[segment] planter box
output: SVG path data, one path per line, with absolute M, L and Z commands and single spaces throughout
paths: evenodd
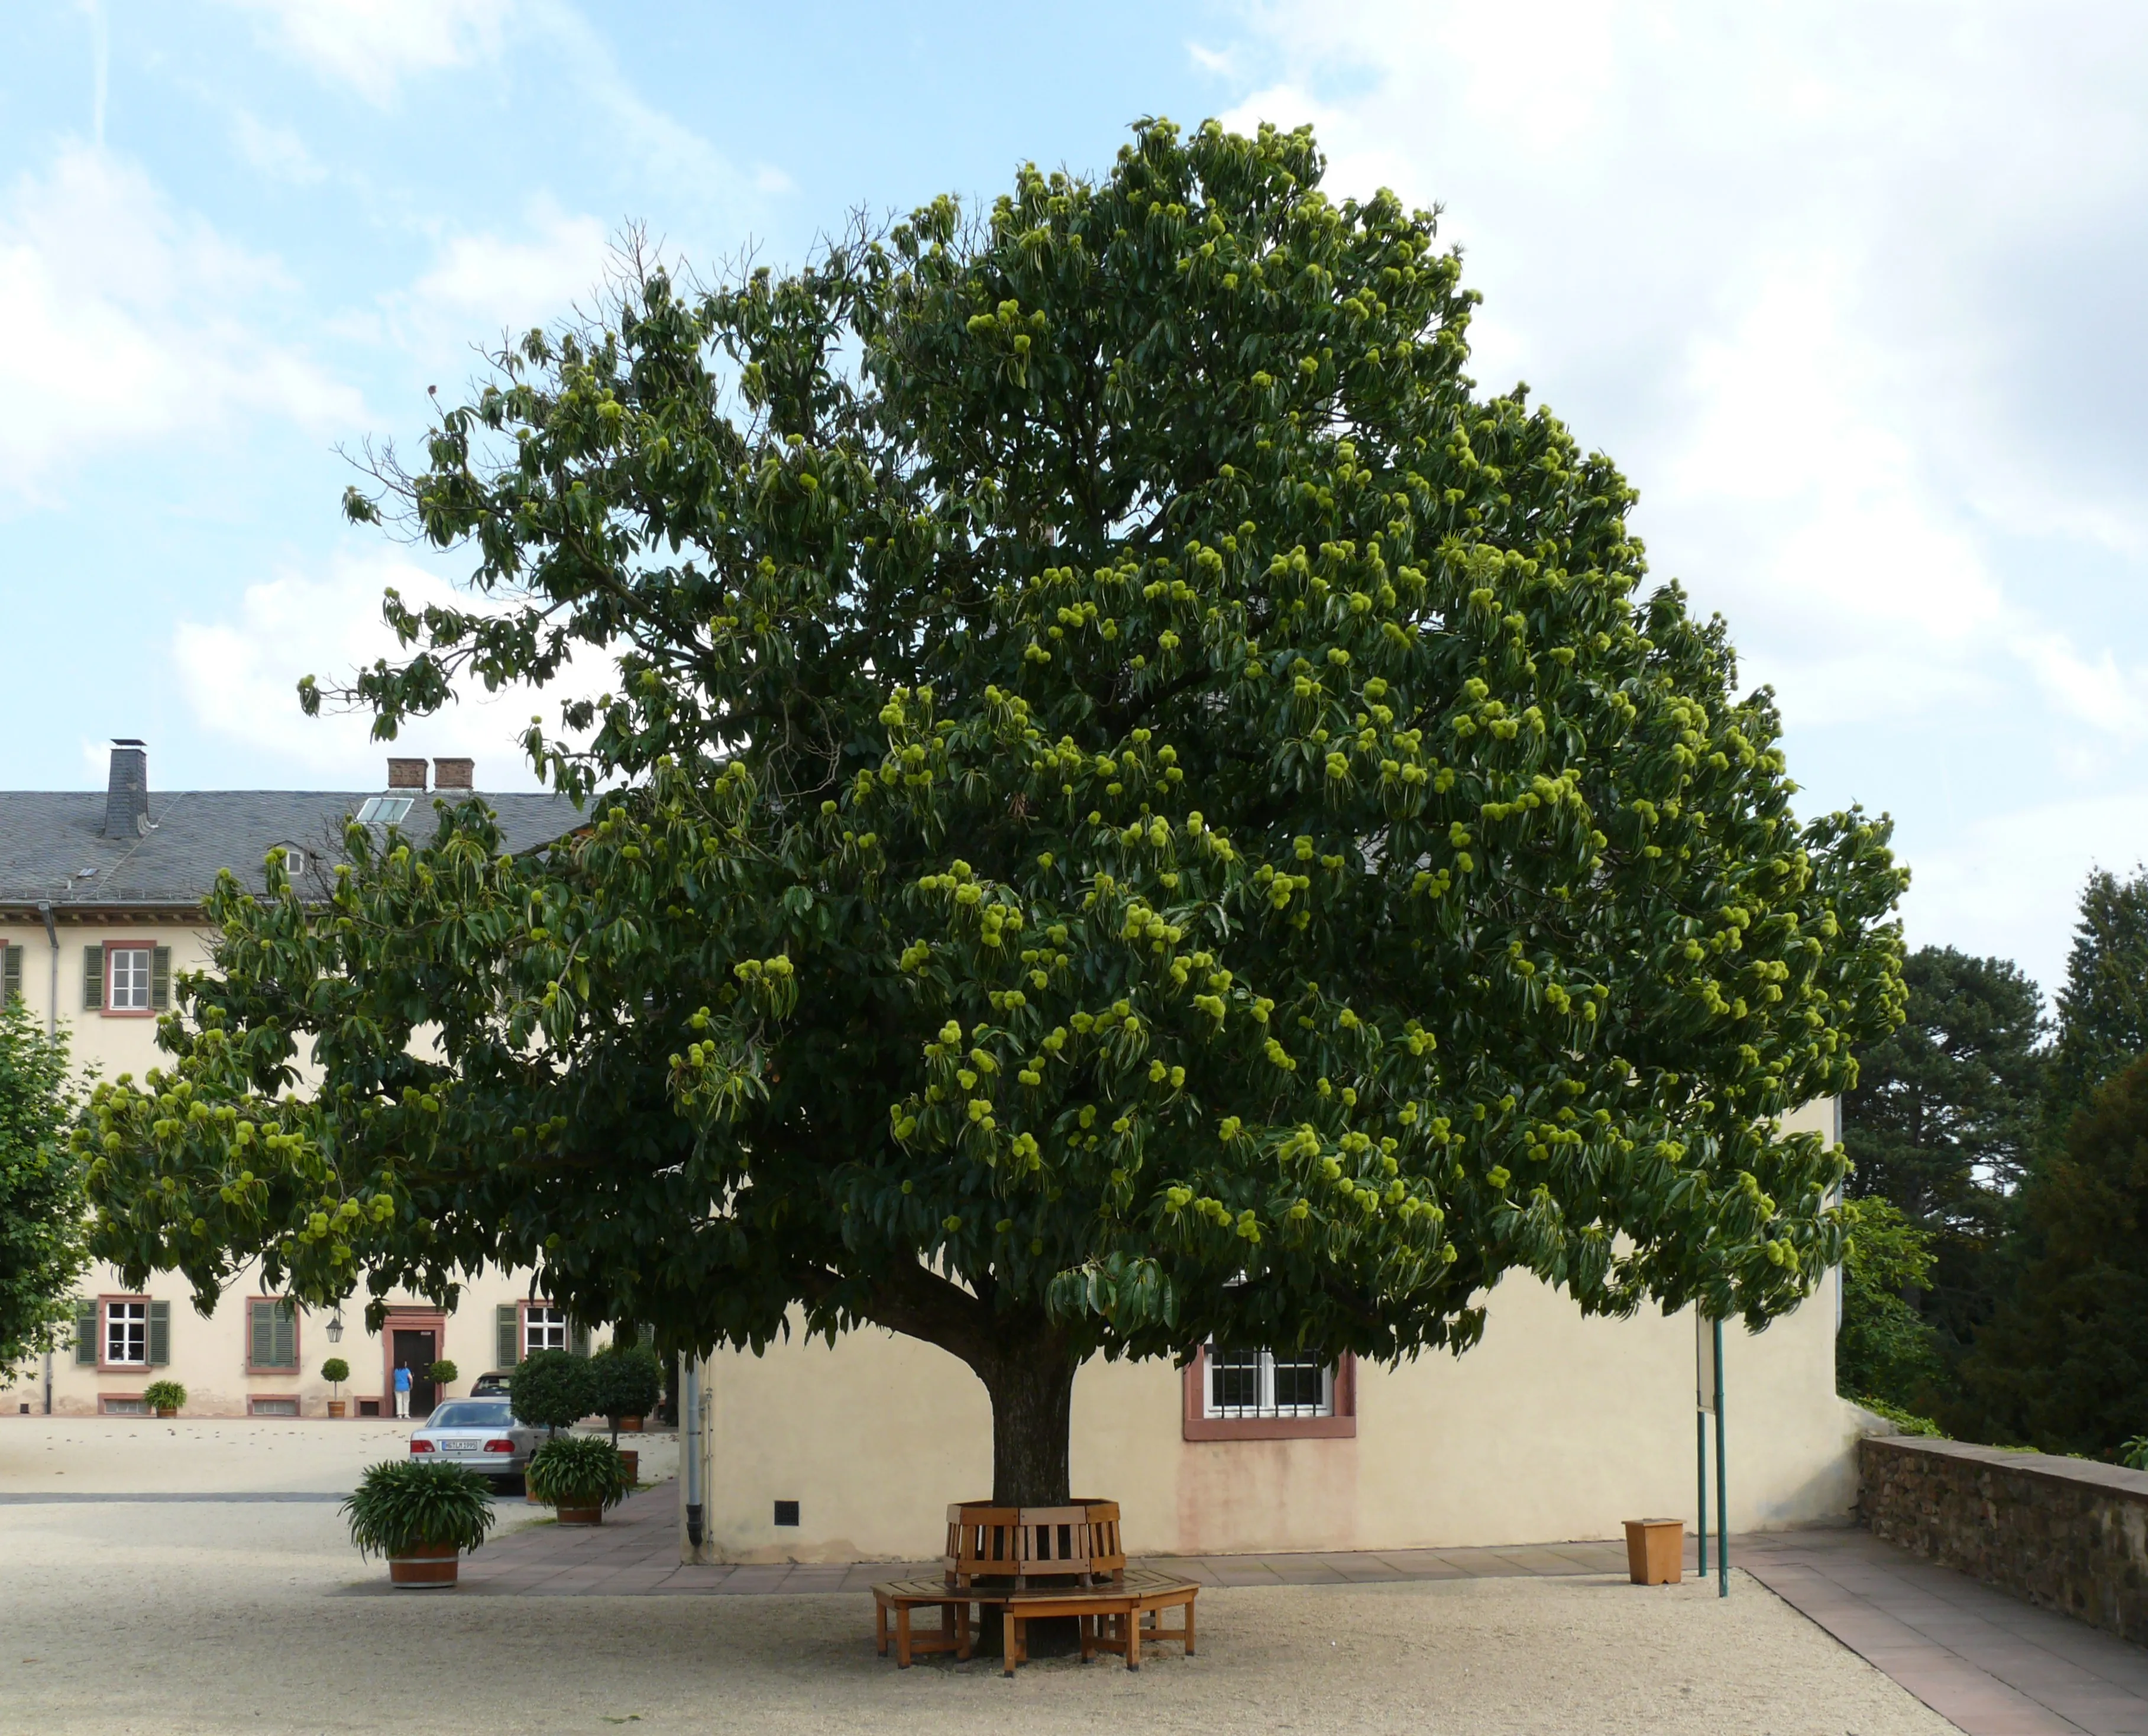
M 454 1544 L 423 1544 L 413 1546 L 403 1554 L 391 1558 L 389 1563 L 392 1586 L 404 1588 L 437 1588 L 454 1587 L 458 1581 L 459 1551 Z
M 625 1463 L 630 1482 L 638 1485 L 638 1451 L 632 1449 L 620 1449 L 621 1458 Z
M 1679 1519 L 1644 1519 L 1624 1521 L 1631 1583 L 1645 1585 L 1674 1584 L 1682 1582 L 1684 1522 Z
M 341 1419 L 346 1417 L 347 1401 L 332 1399 L 327 1402 L 327 1414 L 330 1419 Z
M 154 1414 L 158 1419 L 173 1419 L 178 1415 L 175 1407 L 158 1407 Z
M 620 1427 L 622 1432 L 640 1432 L 645 1430 L 645 1418 L 639 1416 L 620 1417 Z
M 562 1506 L 556 1509 L 557 1521 L 562 1525 L 598 1525 L 602 1523 L 603 1509 L 597 1506 L 581 1508 Z

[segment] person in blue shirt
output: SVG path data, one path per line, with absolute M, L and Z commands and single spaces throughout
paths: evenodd
M 410 1398 L 413 1378 L 411 1371 L 407 1364 L 399 1364 L 394 1370 L 394 1381 L 395 1400 L 395 1413 L 398 1417 L 407 1419 L 410 1414 Z

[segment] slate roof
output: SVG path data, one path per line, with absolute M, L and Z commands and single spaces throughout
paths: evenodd
M 108 801 L 106 792 L 0 791 L 0 907 L 20 911 L 48 899 L 57 911 L 196 908 L 225 866 L 256 888 L 263 882 L 263 858 L 275 845 L 298 845 L 314 860 L 336 859 L 345 821 L 368 797 L 382 792 L 261 791 L 155 791 L 149 794 L 149 829 L 139 836 L 111 839 L 102 836 Z M 544 792 L 483 795 L 499 818 L 507 849 L 517 852 L 550 841 L 582 822 L 569 800 Z M 431 793 L 399 790 L 418 798 L 404 828 L 417 838 L 432 834 Z

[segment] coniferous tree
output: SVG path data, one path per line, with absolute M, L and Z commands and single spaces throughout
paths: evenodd
M 2081 894 L 2080 919 L 2069 958 L 2066 983 L 2056 996 L 2060 1019 L 2049 1078 L 2054 1133 L 2062 1135 L 2073 1111 L 2086 1104 L 2099 1086 L 2148 1050 L 2148 870 L 2122 881 L 2106 870 L 2092 872 Z
M 1970 957 L 1953 948 L 1927 946 L 1905 960 L 1905 1018 L 1901 1028 L 1859 1052 L 1859 1085 L 1844 1100 L 1844 1140 L 1856 1168 L 1847 1187 L 1851 1197 L 1890 1201 L 1932 1251 L 1927 1272 L 1905 1282 L 1903 1300 L 1934 1328 L 1949 1354 L 1957 1358 L 1996 1306 L 2012 1201 L 2031 1159 L 2042 1111 L 2046 1024 L 2039 986 L 2009 960 Z
M 2148 1430 L 2148 1059 L 2144 1057 L 2105 1083 L 2069 1126 L 2064 1148 L 2040 1166 L 2023 1190 L 2027 1248 L 2017 1283 L 1964 1365 L 1969 1397 L 1960 1422 L 1994 1439 L 2025 1442 L 2051 1452 L 2104 1453 Z

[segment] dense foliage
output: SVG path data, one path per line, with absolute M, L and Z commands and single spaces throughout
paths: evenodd
M 529 1492 L 540 1501 L 559 1508 L 609 1508 L 617 1506 L 632 1489 L 633 1483 L 620 1452 L 610 1440 L 594 1436 L 557 1435 L 541 1443 L 531 1456 L 525 1477 Z
M 1846 1396 L 1920 1415 L 1930 1410 L 1947 1372 L 1935 1332 L 1908 1297 L 1928 1285 L 1934 1261 L 1928 1237 L 1889 1201 L 1869 1195 L 1849 1200 L 1844 1212 L 1847 1236 L 1843 1270 L 1843 1318 L 1837 1341 L 1836 1368 L 1838 1387 Z
M 54 1346 L 59 1329 L 72 1319 L 71 1287 L 87 1264 L 88 1205 L 81 1183 L 82 1166 L 67 1136 L 73 1111 L 64 1038 L 48 1039 L 21 1001 L 0 998 L 0 1386 L 12 1382 L 18 1363 Z
M 1963 1369 L 1981 1433 L 2063 1453 L 2109 1453 L 2140 1432 L 2148 1420 L 2148 1058 L 2137 1060 L 2105 1084 L 2069 1124 L 2064 1151 L 2041 1164 L 2024 1190 L 2025 1242 L 2019 1278 L 1995 1320 L 1980 1336 Z
M 2073 1111 L 2089 1103 L 2098 1087 L 2148 1050 L 2148 871 L 2123 881 L 2106 870 L 2090 874 L 2081 895 L 2079 921 L 2068 961 L 2067 981 L 2058 992 L 2059 1026 L 2050 1068 L 2050 1096 L 2054 1112 L 2052 1132 L 2063 1137 Z
M 550 1349 L 533 1351 L 513 1370 L 509 1390 L 513 1414 L 525 1422 L 550 1429 L 567 1428 L 584 1417 L 597 1412 L 598 1391 L 590 1361 L 563 1350 Z
M 416 1546 L 451 1544 L 464 1553 L 480 1548 L 497 1518 L 486 1479 L 466 1467 L 446 1462 L 405 1459 L 378 1463 L 364 1471 L 355 1490 L 340 1506 L 360 1553 L 395 1557 Z
M 632 269 L 597 328 L 528 337 L 429 437 L 422 468 L 349 504 L 474 557 L 472 607 L 389 610 L 410 652 L 349 689 L 385 736 L 474 683 L 546 682 L 574 652 L 617 660 L 615 690 L 528 734 L 539 767 L 589 803 L 587 827 L 549 851 L 511 857 L 475 803 L 411 837 L 356 828 L 329 906 L 222 889 L 218 981 L 196 983 L 166 1071 L 96 1100 L 98 1247 L 130 1273 L 174 1265 L 209 1294 L 253 1253 L 294 1295 L 449 1290 L 480 1261 L 540 1264 L 547 1292 L 584 1318 L 650 1321 L 666 1349 L 877 1322 L 962 1357 L 992 1390 L 999 1499 L 1063 1499 L 1072 1372 L 1090 1355 L 1183 1355 L 1210 1335 L 1391 1358 L 1475 1341 L 1485 1290 L 1505 1272 L 1532 1272 L 1593 1312 L 1692 1303 L 1758 1323 L 1794 1305 L 1839 1254 L 1839 1156 L 1777 1118 L 1853 1082 L 1852 1047 L 1890 1029 L 1900 1001 L 1887 829 L 1854 814 L 1796 818 L 1769 695 L 1741 695 L 1726 631 L 1645 577 L 1624 479 L 1519 389 L 1483 397 L 1464 372 L 1473 297 L 1424 212 L 1326 198 L 1311 135 L 1148 124 L 1099 181 L 1027 169 L 980 220 L 942 198 L 887 233 L 842 238 L 801 271 L 696 292 L 655 266 Z
M 1968 956 L 1951 948 L 1927 946 L 1905 960 L 1905 1016 L 1900 1030 L 1859 1051 L 1859 1083 L 1844 1101 L 1844 1141 L 1855 1168 L 1849 1186 L 1853 1196 L 1891 1202 L 1932 1248 L 1928 1269 L 1900 1281 L 1903 1298 L 1938 1335 L 1935 1347 L 1951 1366 L 1991 1314 L 2009 1278 L 2005 1251 L 2012 1226 L 2010 1202 L 2036 1151 L 2045 1089 L 2045 1016 L 2040 988 L 2008 960 Z M 1885 1396 L 1894 1389 L 1883 1386 L 1862 1389 Z
M 188 1392 L 183 1383 L 168 1378 L 151 1382 L 143 1391 L 143 1397 L 152 1411 L 161 1414 L 168 1411 L 175 1413 L 186 1405 Z

